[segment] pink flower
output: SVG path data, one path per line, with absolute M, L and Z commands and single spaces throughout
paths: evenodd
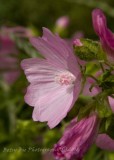
M 70 21 L 68 16 L 64 16 L 60 17 L 58 20 L 57 18 L 56 25 L 57 27 L 62 28 L 67 28 L 69 24 Z
M 6 35 L 12 34 L 18 37 L 21 37 L 26 38 L 24 37 L 28 38 L 32 36 L 33 34 L 31 30 L 27 28 L 21 26 L 17 26 L 15 27 L 2 27 L 1 32 Z
M 19 75 L 18 65 L 16 64 L 18 64 L 18 60 L 16 59 L 17 53 L 16 45 L 15 44 L 12 40 L 9 35 L 2 35 L 2 34 L 1 32 L 0 39 L 0 59 L 1 61 L 0 66 L 0 70 L 2 78 L 9 84 L 13 84 L 18 77 Z
M 17 57 L 18 55 L 18 51 L 16 47 L 16 45 L 12 38 L 11 39 L 11 35 L 17 36 L 17 37 L 21 38 L 25 38 L 25 37 L 27 38 L 32 36 L 32 32 L 28 29 L 27 29 L 24 27 L 19 26 L 15 27 L 5 27 L 5 26 L 1 28 L 0 33 L 0 59 L 1 61 L 0 66 L 0 70 L 2 77 L 8 84 L 12 84 L 16 81 L 19 76 L 20 72 L 19 67 L 19 62 Z
M 23 68 L 28 80 L 30 83 L 25 96 L 25 102 L 34 107 L 33 116 L 32 116 L 34 121 L 40 121 L 42 122 L 47 121 L 50 128 L 54 127 L 66 116 L 69 111 L 73 106 L 79 95 L 81 88 L 81 75 L 79 66 L 73 52 L 73 48 L 69 47 L 69 45 L 62 39 L 57 35 L 52 34 L 48 29 L 44 28 L 43 29 L 43 37 L 35 38 L 31 38 L 30 40 L 33 45 L 45 58 L 46 59 L 36 58 L 32 58 L 23 60 L 21 64 L 22 68 Z
M 61 159 L 74 160 L 82 160 L 82 159 L 84 155 L 88 150 L 93 143 L 96 138 L 98 131 L 99 125 L 99 121 L 97 115 L 98 114 L 94 114 L 90 116 L 85 118 L 78 122 L 77 123 L 77 119 L 72 120 L 70 124 L 66 129 L 64 133 L 62 138 L 59 141 L 54 147 L 54 152 L 55 158 L 61 160 Z
M 99 9 L 94 9 L 96 10 L 93 10 L 92 14 L 93 26 L 96 33 L 99 36 L 100 40 L 100 41 L 104 50 L 106 51 L 107 55 L 109 61 L 113 62 L 114 60 L 114 34 L 108 29 L 107 24 L 106 18 L 103 12 Z

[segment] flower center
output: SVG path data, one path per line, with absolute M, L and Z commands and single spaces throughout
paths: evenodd
M 61 72 L 61 73 L 56 75 L 55 77 L 55 81 L 60 84 L 63 85 L 67 85 L 74 84 L 74 83 L 76 79 L 76 78 L 72 73 L 68 71 L 63 71 L 65 72 Z

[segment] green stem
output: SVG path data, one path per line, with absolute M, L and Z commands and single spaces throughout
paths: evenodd
M 10 100 L 7 105 L 8 105 L 8 112 L 10 124 L 9 130 L 11 134 L 13 134 L 15 130 L 16 122 L 15 110 L 15 106 Z
M 101 62 L 99 62 L 101 68 L 104 73 L 105 71 L 105 70 Z
M 84 76 L 89 77 L 91 77 L 93 79 L 98 83 L 98 80 L 92 75 L 87 74 Z
M 85 85 L 86 79 L 84 76 L 82 80 L 82 85 L 81 89 L 80 94 L 82 93 Z
M 113 112 L 112 111 L 109 101 L 108 96 L 106 97 L 106 101 L 109 111 Z

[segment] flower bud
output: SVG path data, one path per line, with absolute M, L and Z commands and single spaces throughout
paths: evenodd
M 69 17 L 65 16 L 60 17 L 58 20 L 57 18 L 56 25 L 59 29 L 60 28 L 67 28 L 69 24 Z
M 98 59 L 96 60 L 103 60 L 105 56 L 104 57 L 104 53 L 102 49 L 101 48 L 100 44 L 98 42 L 87 39 L 77 39 L 73 42 L 74 50 L 76 54 L 80 59 L 88 61 L 94 60 Z
M 66 129 L 64 133 L 62 138 L 59 141 L 54 147 L 54 154 L 56 159 L 61 159 L 74 160 L 74 159 L 78 160 L 82 160 L 82 159 L 84 155 L 87 151 L 94 141 L 97 135 L 98 130 L 99 122 L 98 118 L 96 114 L 94 114 L 90 116 L 82 119 L 82 120 L 78 122 L 77 119 L 73 119 L 70 124 Z

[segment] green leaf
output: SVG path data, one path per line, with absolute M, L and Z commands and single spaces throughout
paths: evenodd
M 99 96 L 96 98 L 96 103 L 95 101 L 96 105 L 95 103 L 96 107 L 96 108 L 98 112 L 100 118 L 109 117 L 112 113 L 112 112 L 109 105 L 108 104 L 107 99 L 104 99 L 107 97 L 103 97 Z
M 99 86 L 102 87 L 103 90 L 105 90 L 109 89 L 110 91 L 110 88 L 113 92 L 114 89 L 114 74 L 113 76 L 110 70 L 105 70 L 105 71 L 101 76 L 99 80 Z M 112 89 L 113 89 L 113 90 L 112 90 Z
M 106 124 L 107 118 L 102 118 L 104 119 L 101 119 L 99 131 L 100 134 L 105 133 L 106 133 Z
M 114 138 L 114 114 L 112 115 L 107 119 L 106 126 L 106 132 L 113 140 Z
M 85 117 L 87 117 L 94 109 L 95 111 L 95 107 L 93 99 L 92 101 L 91 99 L 90 103 L 89 103 L 86 105 L 80 108 L 78 116 L 78 120 L 80 120 Z

